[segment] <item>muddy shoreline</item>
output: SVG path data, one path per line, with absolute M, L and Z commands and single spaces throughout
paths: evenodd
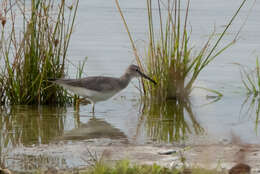
M 190 166 L 199 166 L 208 169 L 228 170 L 237 163 L 244 163 L 251 166 L 251 173 L 256 173 L 260 172 L 260 146 L 251 144 L 220 143 L 216 144 L 192 145 L 186 146 L 164 145 L 153 144 L 145 145 L 138 145 L 126 143 L 124 140 L 98 139 L 92 139 L 85 141 L 74 141 L 54 143 L 47 145 L 43 145 L 28 147 L 17 147 L 9 154 L 7 160 L 9 160 L 9 169 L 13 168 L 17 172 L 24 172 L 18 169 L 22 168 L 28 172 L 29 167 L 33 172 L 33 166 L 41 168 L 42 171 L 54 168 L 63 171 L 70 171 L 74 169 L 84 169 L 93 163 L 93 158 L 100 159 L 110 163 L 120 160 L 128 160 L 136 164 L 156 164 L 167 167 L 180 167 L 184 164 L 180 160 L 182 154 L 185 159 L 185 165 Z M 31 161 L 27 157 L 31 157 Z M 10 164 L 10 160 L 14 162 Z

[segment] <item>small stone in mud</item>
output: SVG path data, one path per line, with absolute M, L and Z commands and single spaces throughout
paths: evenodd
M 170 155 L 176 153 L 176 150 L 172 150 L 164 152 L 160 152 L 157 154 L 162 155 Z
M 250 173 L 251 167 L 248 165 L 243 163 L 239 163 L 234 166 L 229 170 L 229 174 L 248 174 Z

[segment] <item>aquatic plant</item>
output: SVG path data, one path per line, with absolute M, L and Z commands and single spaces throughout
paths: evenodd
M 147 0 L 148 31 L 149 35 L 148 40 L 149 43 L 146 52 L 145 66 L 149 76 L 153 77 L 158 83 L 158 85 L 152 85 L 143 81 L 142 82 L 144 92 L 144 96 L 147 96 L 155 98 L 161 101 L 168 99 L 183 98 L 187 98 L 191 92 L 194 83 L 202 70 L 218 56 L 233 44 L 236 40 L 236 38 L 222 47 L 219 46 L 226 33 L 241 9 L 247 0 L 243 0 L 243 1 L 228 23 L 223 31 L 217 35 L 213 32 L 198 51 L 190 45 L 191 33 L 187 27 L 188 21 L 190 4 L 190 0 L 183 2 L 179 0 L 162 1 L 158 0 L 156 9 L 153 9 L 155 1 Z M 140 58 L 123 15 L 117 0 L 116 2 L 130 39 L 138 64 L 141 65 L 142 60 Z M 182 7 L 186 2 L 186 10 L 182 11 Z M 159 22 L 160 28 L 158 32 L 156 29 Z M 154 23 L 154 19 L 159 19 L 159 21 Z
M 242 65 L 238 63 L 236 63 L 240 68 L 241 81 L 247 92 L 247 96 L 243 103 L 241 107 L 240 114 L 246 115 L 248 116 L 255 115 L 255 131 L 257 134 L 258 128 L 259 119 L 260 111 L 260 103 L 259 99 L 260 89 L 260 71 L 259 60 L 257 56 L 256 61 L 256 67 L 253 69 L 250 68 L 244 65 Z
M 243 85 L 246 89 L 248 94 L 254 94 L 252 95 L 256 96 L 260 94 L 260 70 L 258 57 L 257 56 L 256 62 L 256 66 L 254 70 L 247 67 L 238 63 L 235 64 L 238 65 L 239 65 L 240 69 L 241 80 L 242 80 Z
M 0 100 L 1 104 L 56 104 L 63 105 L 70 101 L 66 92 L 62 89 L 50 84 L 47 80 L 49 78 L 59 78 L 64 76 L 65 68 L 65 62 L 68 48 L 75 20 L 79 0 L 73 1 L 69 1 L 63 0 L 59 1 L 51 0 L 12 1 L 4 0 L 2 4 L 3 9 L 1 13 L 0 20 L 2 20 L 0 42 L 0 59 L 1 63 L 0 70 Z M 4 18 L 6 22 L 2 22 Z

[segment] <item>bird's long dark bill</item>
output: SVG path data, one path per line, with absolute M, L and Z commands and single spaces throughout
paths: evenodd
M 157 83 L 152 79 L 143 73 L 139 71 L 138 71 L 142 77 L 143 77 L 154 83 L 156 86 Z

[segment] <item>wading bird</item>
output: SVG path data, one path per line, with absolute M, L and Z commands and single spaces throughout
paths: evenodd
M 78 79 L 48 79 L 51 81 L 80 96 L 85 97 L 82 99 L 85 99 L 91 102 L 92 106 L 92 111 L 94 114 L 95 103 L 97 102 L 106 100 L 110 98 L 120 91 L 127 87 L 132 78 L 137 77 L 142 77 L 147 79 L 155 84 L 157 83 L 152 79 L 143 73 L 138 66 L 134 65 L 130 65 L 122 76 L 118 78 L 112 77 L 99 76 L 95 76 Z

